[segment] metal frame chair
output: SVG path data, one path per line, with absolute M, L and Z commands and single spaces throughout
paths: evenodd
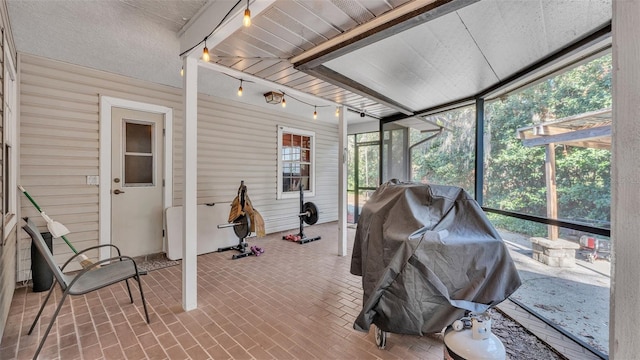
M 76 254 L 66 261 L 61 268 L 56 265 L 52 254 L 35 224 L 29 218 L 24 218 L 27 224 L 22 227 L 30 236 L 32 240 L 32 246 L 35 246 L 44 259 L 51 270 L 55 279 L 30 328 L 28 334 L 31 334 L 43 311 L 57 283 L 59 284 L 63 293 L 49 324 L 32 359 L 37 358 L 65 300 L 68 295 L 82 295 L 125 280 L 131 303 L 134 303 L 128 279 L 134 278 L 138 283 L 147 323 L 150 323 L 149 317 L 140 279 L 141 272 L 139 271 L 135 262 L 131 257 L 121 255 L 120 250 L 115 245 L 107 244 L 90 247 Z M 80 271 L 76 274 L 68 275 L 63 273 L 64 268 L 82 253 L 105 246 L 113 247 L 117 251 L 118 256 L 98 261 Z

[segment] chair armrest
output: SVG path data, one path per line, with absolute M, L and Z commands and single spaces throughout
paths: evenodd
M 115 248 L 118 254 L 118 256 L 122 256 L 121 255 L 120 249 L 115 245 L 111 244 L 101 244 L 99 245 L 93 246 L 85 249 L 75 254 L 65 262 L 63 266 L 62 265 L 61 270 L 64 270 L 65 267 L 79 256 L 85 253 L 86 252 L 104 247 L 111 247 Z

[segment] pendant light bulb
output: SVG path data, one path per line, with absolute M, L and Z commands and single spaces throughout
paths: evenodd
M 339 117 L 340 113 L 340 108 L 338 107 L 336 107 L 335 116 L 338 117 Z
M 183 77 L 184 75 L 184 68 L 182 65 L 180 72 L 180 76 Z
M 242 96 L 243 92 L 243 88 L 242 86 L 243 80 L 240 80 L 240 85 L 238 89 L 237 95 L 240 97 Z
M 313 112 L 314 120 L 318 119 L 317 118 L 317 113 L 316 106 L 314 106 L 314 114 Z
M 245 27 L 249 27 L 251 24 L 251 14 L 249 9 L 247 7 L 244 12 L 243 24 Z
M 210 61 L 210 57 L 208 49 L 205 41 L 205 46 L 203 50 L 202 60 L 206 62 L 208 62 Z
M 282 107 L 285 108 L 286 106 L 286 101 L 284 97 L 284 94 L 281 102 Z
M 243 23 L 243 24 L 245 27 L 249 27 L 251 24 L 251 13 L 249 9 L 249 0 L 247 0 L 247 7 L 244 12 Z

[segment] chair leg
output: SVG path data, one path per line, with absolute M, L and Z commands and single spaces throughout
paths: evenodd
M 135 276 L 136 281 L 137 280 L 140 291 L 142 301 L 147 323 L 150 323 L 146 302 L 143 292 L 140 276 Z
M 68 295 L 66 291 L 63 294 L 61 299 L 56 309 L 46 330 L 33 357 L 34 360 L 37 359 L 38 356 L 54 323 L 61 308 L 62 307 L 67 295 Z
M 57 282 L 55 279 L 50 289 L 37 314 L 28 332 L 28 335 L 32 335 L 31 334 L 43 311 L 43 310 L 49 299 L 54 290 L 55 286 Z
M 132 294 L 129 283 L 128 284 L 128 279 L 125 279 L 126 284 L 131 303 L 135 302 L 134 301 L 133 299 Z

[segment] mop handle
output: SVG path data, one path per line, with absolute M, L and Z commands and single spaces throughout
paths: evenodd
M 22 192 L 30 201 L 32 203 L 39 213 L 43 213 L 41 209 L 35 201 L 20 184 L 18 187 Z
M 21 185 L 18 185 L 18 187 L 26 197 L 27 197 L 37 210 L 38 212 L 42 214 L 43 212 L 36 202 L 35 201 Z M 63 234 L 61 237 L 76 255 L 78 252 Z
M 74 247 L 68 240 L 65 235 L 62 235 L 61 237 L 67 244 L 75 254 L 78 254 L 78 252 Z

